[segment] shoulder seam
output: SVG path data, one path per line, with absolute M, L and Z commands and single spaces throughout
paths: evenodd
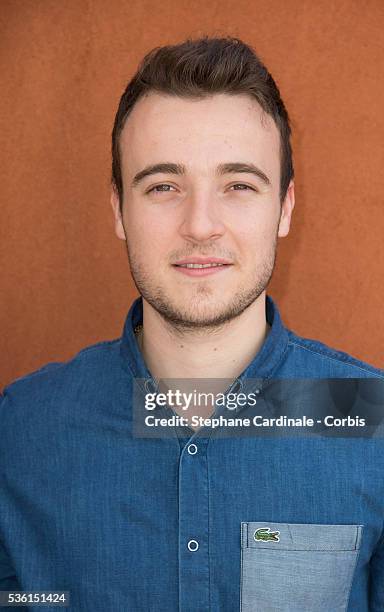
M 71 359 L 76 359 L 76 357 L 87 352 L 90 352 L 104 346 L 109 346 L 116 343 L 121 340 L 121 338 L 117 338 L 115 339 L 106 341 L 102 341 L 93 345 L 84 348 L 79 350 L 69 361 L 73 360 Z
M 326 350 L 315 349 L 313 348 L 291 339 L 289 339 L 289 343 L 298 347 L 304 350 L 317 354 L 321 356 L 325 356 L 330 359 L 339 362 L 345 363 L 362 371 L 369 373 L 378 378 L 384 378 L 384 374 L 382 375 L 379 373 L 371 371 L 370 369 L 362 366 L 352 360 L 356 359 L 350 356 L 346 356 L 345 358 L 341 355 L 332 354 L 330 351 Z M 375 366 L 370 366 L 376 370 Z
M 118 342 L 122 339 L 121 338 L 117 338 L 113 340 L 102 341 L 89 347 L 85 347 L 81 349 L 66 361 L 58 362 L 49 362 L 45 364 L 36 370 L 21 376 L 13 380 L 7 385 L 3 388 L 3 392 L 7 390 L 16 383 L 33 378 L 36 376 L 46 374 L 50 371 L 57 370 L 61 368 L 66 366 L 77 359 L 81 355 L 96 350 L 101 347 L 109 346 Z

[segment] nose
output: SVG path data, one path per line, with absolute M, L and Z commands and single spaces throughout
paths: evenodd
M 186 240 L 192 242 L 204 242 L 218 239 L 225 233 L 225 229 L 219 204 L 216 197 L 211 191 L 201 189 L 191 193 L 184 203 L 183 220 L 180 226 L 180 234 Z

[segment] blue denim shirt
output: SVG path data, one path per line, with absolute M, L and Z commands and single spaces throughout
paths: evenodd
M 47 591 L 70 591 L 70 610 L 82 612 L 251 612 L 289 612 L 384 611 L 384 438 L 309 437 L 215 437 L 201 429 L 182 436 L 176 427 L 170 437 L 147 439 L 132 436 L 132 392 L 134 379 L 151 378 L 136 342 L 134 327 L 142 320 L 142 300 L 132 303 L 121 338 L 85 348 L 68 362 L 50 364 L 34 373 L 19 379 L 4 389 L 0 410 L 0 590 Z M 317 341 L 300 337 L 285 327 L 271 296 L 266 297 L 266 315 L 271 328 L 262 348 L 237 380 L 259 379 L 261 400 L 263 396 L 263 382 L 276 378 L 384 378 L 384 372 Z M 32 604 L 19 610 L 41 610 Z

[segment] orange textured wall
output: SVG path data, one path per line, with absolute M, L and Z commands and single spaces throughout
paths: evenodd
M 127 309 L 136 293 L 128 271 L 124 245 L 115 238 L 109 201 L 110 135 L 119 97 L 143 54 L 155 46 L 181 41 L 187 36 L 206 34 L 238 36 L 254 46 L 276 79 L 293 121 L 297 204 L 290 236 L 280 241 L 275 276 L 268 292 L 276 299 L 286 324 L 301 335 L 316 338 L 383 368 L 384 327 L 382 320 L 384 253 L 383 244 L 384 226 L 383 177 L 384 107 L 384 3 L 380 0 L 299 0 L 247 0 L 228 1 L 176 0 L 153 2 L 146 0 L 2 0 L 0 9 L 1 141 L 1 213 L 0 236 L 1 276 L 1 386 L 47 362 L 67 359 L 84 346 L 120 335 Z

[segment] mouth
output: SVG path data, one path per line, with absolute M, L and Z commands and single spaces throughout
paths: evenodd
M 213 259 L 202 261 L 197 260 L 193 261 L 180 261 L 172 266 L 178 271 L 189 276 L 204 276 L 212 274 L 216 274 L 231 267 L 233 264 L 223 260 Z

